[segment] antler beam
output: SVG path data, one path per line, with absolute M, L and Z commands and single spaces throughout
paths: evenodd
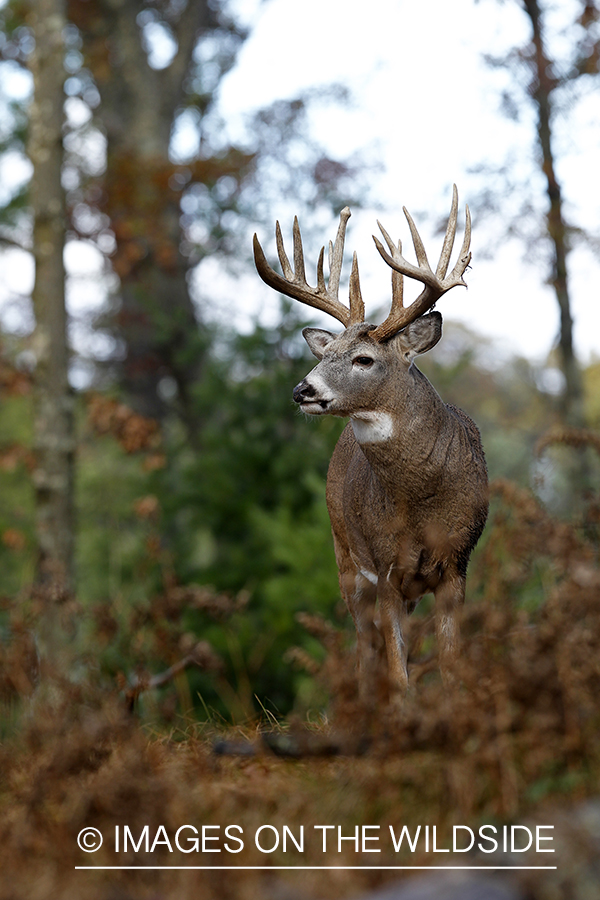
M 398 274 L 400 281 L 393 281 L 393 296 L 391 309 L 387 319 L 372 332 L 372 336 L 380 343 L 387 340 L 428 311 L 445 292 L 458 285 L 466 286 L 463 276 L 471 258 L 470 252 L 471 222 L 469 209 L 467 204 L 464 240 L 457 262 L 450 274 L 446 277 L 456 233 L 458 206 L 458 192 L 454 184 L 452 204 L 440 257 L 435 274 L 430 267 L 422 240 L 412 218 L 406 208 L 402 208 L 408 222 L 417 258 L 418 266 L 413 265 L 403 257 L 401 243 L 396 246 L 382 225 L 378 224 L 390 252 L 388 253 L 377 237 L 373 236 L 378 250 L 385 262 Z M 403 307 L 401 279 L 405 275 L 424 284 L 424 289 L 417 299 L 408 307 Z
M 297 216 L 294 220 L 293 235 L 293 249 L 294 269 L 290 264 L 285 250 L 279 222 L 276 223 L 276 237 L 278 254 L 283 274 L 279 275 L 269 265 L 256 235 L 253 242 L 256 268 L 260 276 L 269 286 L 290 297 L 333 316 L 346 327 L 364 321 L 364 308 L 360 288 L 357 258 L 355 253 L 350 280 L 349 307 L 340 302 L 338 298 L 344 247 L 346 226 L 351 214 L 349 207 L 345 207 L 340 214 L 340 219 L 335 244 L 329 243 L 329 257 L 330 277 L 326 285 L 324 274 L 324 248 L 321 249 L 317 266 L 317 287 L 311 287 L 306 280 L 302 242 Z

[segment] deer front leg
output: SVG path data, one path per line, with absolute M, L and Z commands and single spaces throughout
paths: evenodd
M 357 637 L 357 673 L 360 699 L 366 703 L 372 702 L 376 687 L 377 675 L 383 642 L 375 622 L 376 588 L 375 577 L 353 570 L 340 574 L 340 588 L 348 609 L 353 618 Z
M 465 579 L 455 572 L 446 572 L 442 580 L 435 591 L 436 619 L 436 626 L 440 671 L 445 685 L 449 687 L 455 684 L 454 663 L 460 653 L 460 630 L 459 619 L 465 596 Z
M 387 661 L 390 701 L 394 705 L 399 704 L 408 690 L 407 649 L 404 637 L 406 619 L 408 614 L 405 601 L 402 595 L 390 581 L 389 577 L 379 576 L 377 593 L 379 601 L 380 627 L 384 638 Z

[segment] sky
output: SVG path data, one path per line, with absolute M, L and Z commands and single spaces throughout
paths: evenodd
M 234 128 L 252 110 L 315 85 L 339 82 L 349 87 L 353 100 L 350 110 L 319 111 L 310 122 L 316 136 L 332 154 L 342 157 L 363 149 L 380 163 L 380 171 L 371 173 L 369 206 L 355 213 L 349 225 L 346 247 L 358 251 L 366 307 L 379 307 L 389 295 L 389 271 L 377 255 L 371 237 L 379 217 L 393 235 L 411 242 L 401 208 L 435 214 L 416 222 L 434 259 L 442 240 L 432 232 L 433 222 L 450 210 L 452 182 L 458 185 L 461 209 L 483 181 L 471 171 L 482 163 L 500 165 L 508 159 L 525 183 L 533 183 L 543 197 L 544 182 L 531 163 L 535 120 L 533 110 L 526 110 L 520 122 L 509 121 L 499 110 L 502 90 L 518 97 L 508 72 L 484 65 L 483 53 L 499 56 L 529 38 L 529 24 L 514 0 L 499 3 L 494 0 L 430 0 L 421 4 L 404 0 L 377 0 L 369 4 L 355 0 L 304 0 L 300 5 L 286 0 L 239 0 L 233 5 L 253 29 L 234 68 L 222 84 L 221 111 Z M 544 262 L 515 241 L 499 240 L 491 224 L 474 220 L 471 270 L 467 273 L 468 289 L 456 288 L 437 305 L 447 319 L 457 319 L 491 338 L 502 353 L 515 351 L 540 361 L 555 343 L 558 329 L 557 303 L 545 281 L 547 270 Z M 574 222 L 599 232 L 600 164 L 600 93 L 597 89 L 557 121 L 558 173 L 563 182 L 567 213 Z M 577 250 L 570 256 L 576 347 L 583 361 L 600 354 L 599 264 L 589 251 Z M 554 4 L 553 24 L 558 35 L 572 5 L 563 0 Z M 274 241 L 272 233 L 259 235 L 268 248 Z
M 231 0 L 230 6 L 251 31 L 234 66 L 222 82 L 219 110 L 233 139 L 242 136 L 250 113 L 280 98 L 289 99 L 310 88 L 339 82 L 349 89 L 352 101 L 347 108 L 316 107 L 310 119 L 311 132 L 332 156 L 340 158 L 359 152 L 369 161 L 367 201 L 350 219 L 346 242 L 348 268 L 352 249 L 358 252 L 367 311 L 381 309 L 390 298 L 390 271 L 377 254 L 371 237 L 380 218 L 393 237 L 402 237 L 406 257 L 414 261 L 403 205 L 413 213 L 433 263 L 443 240 L 433 227 L 450 209 L 452 182 L 458 185 L 461 211 L 487 182 L 476 167 L 509 163 L 511 174 L 524 186 L 506 198 L 506 209 L 516 206 L 530 185 L 543 200 L 545 183 L 532 161 L 535 130 L 534 110 L 524 107 L 519 121 L 511 121 L 500 112 L 501 93 L 520 99 L 509 72 L 484 64 L 483 54 L 499 56 L 528 41 L 529 25 L 516 0 L 430 0 L 418 4 L 412 0 L 305 0 Z M 461 321 L 490 340 L 496 359 L 516 352 L 537 361 L 545 360 L 558 333 L 557 303 L 546 282 L 547 266 L 540 254 L 499 236 L 500 228 L 476 215 L 473 220 L 472 261 L 466 276 L 469 289 L 455 288 L 437 304 L 447 321 Z M 556 123 L 558 168 L 570 221 L 600 234 L 598 198 L 600 194 L 600 90 L 580 98 L 572 97 Z M 583 363 L 600 356 L 599 261 L 588 250 L 576 249 L 569 258 L 576 348 Z M 197 285 L 211 288 L 218 314 L 231 315 L 248 328 L 256 312 L 267 318 L 276 314 L 277 298 L 252 272 L 239 283 L 210 260 L 198 272 Z M 67 301 L 75 314 L 98 306 L 103 296 L 99 278 L 103 260 L 88 246 L 67 246 L 67 264 L 72 274 Z M 6 285 L 15 293 L 27 294 L 33 277 L 31 261 L 16 251 L 4 255 L 5 266 L 0 278 L 0 306 Z M 562 21 L 569 18 L 573 0 L 552 0 L 553 50 L 560 54 Z M 273 210 L 289 239 L 291 227 L 289 204 L 283 201 L 281 210 Z M 260 231 L 259 237 L 269 255 L 274 251 L 274 231 Z M 29 88 L 17 72 L 11 87 L 15 95 Z M 80 340 L 103 340 L 82 328 Z M 160 65 L 161 43 L 157 37 L 156 54 Z M 10 324 L 11 310 L 5 307 L 3 317 Z M 335 235 L 328 233 L 322 236 L 323 245 Z M 72 100 L 70 115 L 80 114 Z M 457 244 L 462 237 L 462 213 Z

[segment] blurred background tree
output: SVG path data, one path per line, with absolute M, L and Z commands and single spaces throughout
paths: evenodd
M 252 164 L 253 154 L 230 147 L 211 148 L 203 139 L 202 150 L 184 167 L 175 162 L 170 151 L 173 131 L 183 114 L 191 111 L 200 130 L 222 75 L 231 66 L 243 36 L 222 9 L 203 0 L 187 4 L 133 0 L 91 3 L 74 0 L 68 3 L 73 74 L 67 86 L 70 95 L 89 107 L 90 123 L 105 140 L 105 168 L 96 178 L 84 168 L 82 154 L 72 161 L 72 219 L 80 237 L 102 244 L 114 239 L 110 263 L 119 280 L 117 307 L 110 325 L 118 345 L 120 380 L 130 403 L 144 415 L 160 417 L 165 413 L 158 386 L 168 378 L 177 390 L 181 411 L 192 434 L 197 420 L 190 407 L 190 390 L 200 374 L 205 348 L 199 338 L 199 321 L 187 280 L 193 248 L 188 240 L 184 247 L 181 223 L 181 195 L 200 183 L 216 200 L 210 204 L 217 212 L 212 231 L 221 230 L 220 219 L 233 205 Z
M 32 475 L 35 498 L 36 569 L 35 584 L 44 606 L 39 629 L 43 650 L 54 662 L 64 641 L 58 616 L 58 605 L 66 600 L 73 590 L 74 506 L 74 398 L 69 382 L 69 358 L 65 296 L 65 271 L 63 258 L 66 232 L 65 197 L 61 181 L 63 160 L 62 136 L 65 71 L 63 33 L 66 25 L 63 0 L 43 0 L 28 10 L 28 23 L 34 41 L 29 61 L 33 80 L 33 102 L 30 107 L 27 152 L 33 168 L 29 194 L 32 220 L 32 247 L 35 269 L 32 301 L 36 322 L 33 338 L 36 354 L 34 388 L 33 445 L 35 464 Z
M 548 355 L 561 379 L 553 385 L 548 383 L 548 398 L 557 427 L 581 429 L 590 424 L 593 390 L 589 374 L 583 372 L 574 346 L 573 291 L 574 250 L 583 246 L 598 256 L 598 235 L 575 220 L 572 205 L 565 198 L 566 170 L 564 160 L 569 124 L 591 93 L 597 90 L 600 10 L 595 2 L 586 0 L 560 5 L 534 0 L 515 0 L 527 20 L 528 39 L 501 56 L 484 55 L 490 68 L 507 70 L 511 80 L 499 99 L 502 112 L 512 122 L 530 122 L 530 177 L 526 176 L 509 150 L 505 163 L 496 168 L 484 162 L 473 170 L 484 183 L 473 204 L 481 219 L 491 216 L 496 239 L 517 238 L 524 246 L 527 259 L 536 258 L 546 267 L 546 283 L 552 287 L 559 311 L 557 340 Z M 553 446 L 532 466 L 541 495 L 556 513 L 588 519 L 588 503 L 598 476 L 596 455 L 584 443 Z M 503 9 L 512 4 L 499 0 Z
M 140 642 L 131 654 L 129 638 L 133 612 L 178 583 L 198 578 L 220 590 L 252 590 L 259 612 L 244 616 L 242 636 L 214 631 L 215 640 L 242 672 L 241 656 L 254 646 L 249 672 L 261 667 L 268 646 L 256 649 L 256 633 L 273 633 L 280 648 L 288 643 L 300 597 L 278 611 L 273 589 L 260 593 L 270 567 L 279 568 L 289 552 L 276 547 L 280 536 L 275 522 L 288 522 L 285 543 L 306 530 L 308 547 L 325 548 L 314 532 L 314 519 L 323 517 L 324 506 L 311 477 L 316 468 L 323 476 L 336 427 L 299 441 L 284 413 L 291 385 L 301 378 L 300 315 L 287 307 L 280 325 L 269 331 L 259 326 L 246 338 L 211 325 L 204 316 L 202 297 L 192 296 L 191 273 L 201 260 L 220 254 L 240 266 L 240 242 L 248 223 L 271 214 L 265 198 L 273 194 L 331 212 L 349 197 L 353 164 L 329 158 L 311 137 L 305 123 L 313 97 L 300 97 L 257 113 L 251 128 L 252 146 L 236 147 L 222 139 L 219 118 L 210 119 L 216 92 L 245 35 L 226 14 L 224 5 L 148 2 L 56 2 L 57 8 L 10 2 L 3 7 L 3 57 L 8 68 L 29 66 L 34 74 L 32 106 L 13 104 L 11 128 L 5 133 L 4 151 L 27 150 L 34 174 L 6 199 L 0 220 L 5 245 L 35 249 L 34 339 L 17 345 L 7 366 L 33 367 L 37 415 L 35 420 L 37 529 L 14 532 L 13 509 L 6 508 L 5 552 L 62 567 L 64 588 L 72 587 L 73 540 L 77 537 L 77 596 L 115 639 L 99 609 L 121 610 L 122 655 L 106 652 L 111 674 L 145 658 Z M 93 247 L 102 255 L 109 292 L 108 304 L 87 330 L 110 339 L 103 359 L 92 359 L 84 381 L 118 393 L 128 407 L 94 406 L 86 426 L 80 402 L 78 415 L 83 430 L 78 452 L 76 530 L 72 516 L 73 430 L 63 256 L 63 246 Z M 116 447 L 96 436 L 104 427 L 120 440 L 129 423 L 143 431 L 149 416 L 163 423 L 161 450 L 125 466 L 121 452 L 136 453 L 144 444 L 124 438 Z M 28 480 L 26 439 L 5 456 L 13 491 L 15 468 Z M 12 594 L 35 578 L 29 564 L 9 567 L 6 588 Z M 71 319 L 71 377 L 80 384 L 81 327 Z M 39 448 L 50 448 L 69 469 L 47 472 Z M 48 518 L 48 483 L 62 504 L 63 519 Z M 183 161 L 176 138 L 183 128 L 192 147 Z M 53 128 L 42 133 L 36 117 L 42 110 Z M 328 604 L 335 595 L 335 570 L 330 565 Z M 149 640 L 148 664 L 156 666 L 155 641 Z M 50 538 L 65 544 L 52 553 L 45 549 Z M 166 662 L 171 664 L 178 648 L 169 645 Z M 160 516 L 161 536 L 154 532 L 155 517 Z M 336 102 L 344 99 L 344 91 L 333 89 Z M 277 675 L 269 674 L 264 683 L 277 684 Z M 51 196 L 40 199 L 40 183 Z
M 56 245 L 65 240 L 69 348 L 62 319 L 62 350 L 47 357 L 53 377 L 64 371 L 69 350 L 72 392 L 62 374 L 62 412 L 74 408 L 77 425 L 76 517 L 70 528 L 75 545 L 76 596 L 81 606 L 81 653 L 107 685 L 131 683 L 186 658 L 193 640 L 208 639 L 224 660 L 223 672 L 197 670 L 176 684 L 179 711 L 198 705 L 240 718 L 261 707 L 283 714 L 296 702 L 305 709 L 319 698 L 317 685 L 289 663 L 285 652 L 295 644 L 317 655 L 323 650 L 296 620 L 297 612 L 308 610 L 348 621 L 341 607 L 324 497 L 324 480 L 331 452 L 343 423 L 332 418 L 308 423 L 292 409 L 291 390 L 313 364 L 300 334 L 307 310 L 283 300 L 270 318 L 254 313 L 242 325 L 212 311 L 213 297 L 226 290 L 245 291 L 251 230 L 296 212 L 323 243 L 341 206 L 367 198 L 360 160 L 331 158 L 311 135 L 314 108 L 345 102 L 348 93 L 338 87 L 277 102 L 253 115 L 244 141 L 231 142 L 218 112 L 218 88 L 247 37 L 222 4 L 121 0 L 66 0 L 63 57 L 64 123 L 55 115 L 54 151 L 62 131 L 62 159 L 53 156 L 55 197 L 67 207 L 53 205 Z M 421 364 L 446 401 L 462 406 L 480 424 L 492 474 L 528 484 L 542 468 L 535 455 L 536 442 L 553 418 L 553 400 L 535 364 L 523 359 L 499 359 L 492 346 L 466 328 L 449 323 L 437 353 Z M 31 502 L 32 448 L 31 372 L 38 386 L 50 387 L 25 296 L 17 298 L 14 328 L 5 327 L 0 370 L 0 563 L 4 577 L 0 589 L 11 617 L 17 609 L 26 622 L 40 539 Z M 0 239 L 5 248 L 44 246 L 35 231 L 36 148 L 29 142 L 32 169 L 1 196 Z M 44 45 L 26 15 L 38 6 L 12 0 L 2 6 L 0 80 L 32 64 Z M 35 117 L 25 101 L 4 106 L 0 155 L 20 154 L 34 135 Z M 104 303 L 88 303 L 72 262 L 92 252 Z M 38 259 L 34 316 L 38 332 L 50 305 Z M 172 710 L 173 689 L 161 693 L 162 714 Z M 42 430 L 47 438 L 61 425 L 59 413 Z M 528 86 L 533 85 L 532 54 L 526 51 Z M 73 445 L 64 443 L 68 463 Z
M 256 197 L 256 181 L 277 180 L 276 172 L 265 172 L 267 158 L 274 159 L 274 147 L 299 136 L 295 124 L 306 106 L 301 98 L 286 105 L 287 123 L 280 114 L 265 134 L 256 122 L 250 146 L 233 146 L 223 138 L 220 120 L 212 115 L 221 80 L 233 64 L 246 34 L 228 14 L 228 4 L 135 1 L 92 3 L 72 0 L 67 5 L 72 76 L 67 83 L 68 95 L 88 107 L 86 130 L 95 129 L 105 142 L 103 172 L 86 171 L 85 147 L 73 138 L 70 165 L 72 223 L 77 235 L 110 252 L 112 269 L 119 279 L 114 311 L 105 322 L 117 344 L 112 360 L 129 403 L 141 414 L 161 418 L 166 412 L 165 397 L 173 400 L 193 439 L 200 425 L 192 399 L 194 385 L 201 379 L 207 344 L 203 336 L 204 316 L 202 297 L 191 297 L 190 274 L 204 257 L 218 253 L 239 257 L 240 220 L 246 215 L 256 218 L 255 204 L 250 210 L 247 193 Z M 304 168 L 296 174 L 315 184 L 327 160 L 304 140 Z M 350 174 L 350 166 L 332 160 L 326 172 L 331 191 Z M 177 136 L 187 134 L 188 152 L 178 152 Z M 267 113 L 261 114 L 260 124 L 268 122 Z
M 511 90 L 504 90 L 501 99 L 502 112 L 512 120 L 523 118 L 528 107 L 534 108 L 536 127 L 532 157 L 543 181 L 515 182 L 515 168 L 511 159 L 499 170 L 492 170 L 485 164 L 477 168 L 488 184 L 474 204 L 483 213 L 493 214 L 496 226 L 503 224 L 505 236 L 516 236 L 525 242 L 527 253 L 540 244 L 548 270 L 547 279 L 554 292 L 560 312 L 557 342 L 557 359 L 564 379 L 557 411 L 564 425 L 580 428 L 586 424 L 583 380 L 573 341 L 573 321 L 568 258 L 575 244 L 584 243 L 597 252 L 597 235 L 591 234 L 569 218 L 565 211 L 564 192 L 560 176 L 560 142 L 556 134 L 557 119 L 567 120 L 574 115 L 576 106 L 592 91 L 597 90 L 600 10 L 595 2 L 584 0 L 569 5 L 566 22 L 563 15 L 557 27 L 555 10 L 552 4 L 531 0 L 515 0 L 526 16 L 530 27 L 530 38 L 524 45 L 514 47 L 503 57 L 485 56 L 491 67 L 508 69 L 512 77 Z M 544 183 L 546 199 L 545 209 L 541 206 L 538 185 Z M 521 197 L 516 209 L 506 200 Z

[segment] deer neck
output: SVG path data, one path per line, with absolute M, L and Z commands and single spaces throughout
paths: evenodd
M 399 493 L 411 494 L 415 483 L 420 485 L 439 477 L 440 470 L 448 466 L 456 424 L 440 397 L 427 379 L 415 366 L 411 366 L 406 380 L 375 410 L 362 410 L 350 416 L 354 435 L 378 480 L 387 493 L 393 496 Z

